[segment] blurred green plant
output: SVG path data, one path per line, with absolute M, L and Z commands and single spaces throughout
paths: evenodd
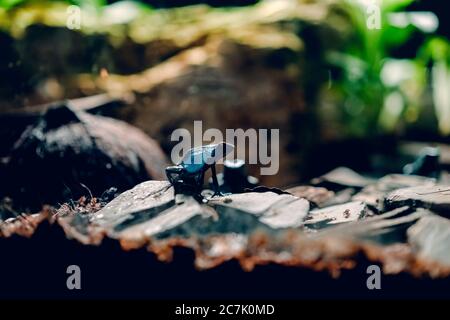
M 0 8 L 5 9 L 9 9 L 26 1 L 24 0 L 0 0 Z
M 59 1 L 81 6 L 88 6 L 101 7 L 107 5 L 107 1 L 105 0 L 67 0 L 63 1 Z M 10 9 L 23 4 L 36 3 L 40 2 L 37 0 L 0 0 L 0 8 L 6 9 Z
M 405 44 L 418 32 L 425 34 L 425 39 L 432 39 L 431 33 L 436 30 L 438 23 L 436 16 L 432 13 L 403 11 L 414 0 L 386 0 L 382 1 L 360 0 L 345 0 L 337 4 L 337 10 L 350 21 L 351 35 L 342 50 L 331 51 L 326 55 L 327 63 L 338 70 L 332 90 L 339 108 L 338 116 L 342 125 L 343 135 L 352 136 L 365 136 L 378 133 L 393 132 L 401 128 L 400 124 L 408 125 L 419 120 L 421 110 L 424 106 L 423 94 L 427 87 L 427 65 L 433 60 L 433 96 L 441 134 L 450 134 L 450 127 L 448 93 L 449 84 L 448 65 L 448 39 L 427 40 L 416 56 L 398 59 L 392 57 L 392 52 Z M 444 75 L 444 64 L 448 73 Z M 446 65 L 442 62 L 447 59 Z
M 440 37 L 432 37 L 427 40 L 419 52 L 418 57 L 423 65 L 432 65 L 431 80 L 433 102 L 438 121 L 439 130 L 444 135 L 450 135 L 450 44 L 447 38 Z
M 328 0 L 334 7 L 333 12 L 342 18 L 337 22 L 329 21 L 330 27 L 342 37 L 345 44 L 325 53 L 326 63 L 332 71 L 327 93 L 331 100 L 322 116 L 330 119 L 329 123 L 342 125 L 336 130 L 340 136 L 368 136 L 376 133 L 395 132 L 422 121 L 421 116 L 430 105 L 437 118 L 439 133 L 450 136 L 450 104 L 449 100 L 450 74 L 450 45 L 448 39 L 433 36 L 438 20 L 432 13 L 404 11 L 415 0 Z M 298 50 L 302 45 L 301 39 L 294 36 L 292 32 L 268 27 L 268 21 L 292 19 L 294 16 L 280 17 L 276 3 L 237 9 L 211 9 L 201 6 L 183 9 L 155 10 L 139 1 L 119 1 L 108 5 L 106 0 L 0 0 L 0 28 L 19 38 L 29 24 L 41 23 L 53 26 L 65 26 L 67 4 L 75 4 L 83 8 L 83 33 L 109 33 L 111 41 L 116 45 L 128 37 L 139 43 L 145 43 L 153 39 L 169 39 L 180 47 L 185 47 L 194 39 L 201 39 L 206 33 L 213 34 L 221 32 L 235 39 L 243 39 L 253 45 L 268 46 L 268 38 L 282 46 Z M 425 40 L 418 51 L 411 56 L 395 58 L 393 52 L 407 43 L 420 32 Z M 310 19 L 313 12 L 294 7 L 303 2 L 292 0 L 292 13 L 301 12 L 301 20 Z M 254 21 L 263 27 L 245 33 L 243 26 Z M 319 75 L 310 79 L 320 84 L 323 76 Z M 314 52 L 310 59 L 320 59 L 321 52 Z M 316 23 L 325 24 L 323 17 Z M 429 93 L 429 102 L 425 96 Z

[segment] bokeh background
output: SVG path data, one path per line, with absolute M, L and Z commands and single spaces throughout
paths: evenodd
M 338 166 L 347 166 L 355 170 L 373 175 L 397 172 L 425 146 L 431 144 L 440 146 L 442 164 L 449 166 L 450 108 L 450 14 L 444 1 L 434 0 L 335 1 L 279 0 L 219 1 L 174 0 L 162 1 L 44 1 L 0 0 L 0 113 L 26 112 L 36 106 L 60 100 L 84 97 L 104 93 L 128 101 L 125 105 L 107 111 L 107 115 L 127 122 L 139 128 L 158 142 L 168 156 L 173 145 L 169 135 L 177 128 L 192 128 L 194 120 L 202 120 L 205 128 L 276 128 L 280 129 L 280 170 L 278 175 L 261 177 L 261 182 L 267 185 L 282 187 L 300 183 Z M 6 157 L 25 127 L 2 122 L 0 157 Z M 69 5 L 77 5 L 81 10 L 81 28 L 72 30 L 67 27 Z M 368 6 L 374 3 L 380 6 L 380 29 L 367 28 Z M 258 175 L 257 167 L 250 167 L 250 173 Z

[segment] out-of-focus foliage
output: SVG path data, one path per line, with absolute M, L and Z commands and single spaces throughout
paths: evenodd
M 414 0 L 357 1 L 347 0 L 339 3 L 336 8 L 336 12 L 343 15 L 350 23 L 347 27 L 351 34 L 343 49 L 327 53 L 327 60 L 334 71 L 332 76 L 333 84 L 324 95 L 328 105 L 334 105 L 333 116 L 340 118 L 342 126 L 337 129 L 347 135 L 365 136 L 375 133 L 398 131 L 419 121 L 427 103 L 424 97 L 429 82 L 427 66 L 433 63 L 432 84 L 434 104 L 441 134 L 450 134 L 450 108 L 448 95 L 449 89 L 448 74 L 444 61 L 448 59 L 448 39 L 433 39 L 432 33 L 436 30 L 438 23 L 436 16 L 430 12 L 408 12 L 403 10 Z M 395 57 L 394 52 L 406 44 L 419 33 L 426 40 L 417 54 L 411 51 L 408 57 Z
M 24 5 L 22 4 L 36 3 L 41 2 L 38 0 L 0 0 L 0 8 L 7 9 L 5 10 L 11 9 L 17 6 Z M 59 2 L 64 2 L 76 5 L 85 6 L 92 6 L 99 7 L 99 8 L 106 5 L 108 1 L 104 0 L 69 0 L 65 1 L 61 1 Z
M 283 32 L 280 28 L 276 28 L 276 24 L 297 19 L 312 22 L 320 22 L 326 14 L 326 5 L 320 4 L 304 4 L 293 1 L 266 1 L 247 7 L 225 8 L 214 8 L 204 5 L 198 5 L 179 8 L 163 9 L 156 10 L 143 3 L 134 1 L 120 1 L 107 5 L 103 5 L 103 0 L 96 1 L 78 0 L 76 1 L 21 1 L 27 5 L 12 7 L 0 20 L 0 27 L 7 30 L 16 37 L 20 37 L 29 25 L 40 23 L 51 26 L 66 26 L 67 18 L 67 8 L 70 3 L 79 5 L 82 9 L 81 32 L 88 33 L 105 33 L 114 37 L 113 41 L 119 41 L 125 37 L 129 37 L 138 43 L 145 43 L 154 39 L 166 39 L 176 43 L 189 42 L 194 38 L 205 35 L 212 35 L 216 33 L 225 33 L 230 37 L 237 40 L 244 39 L 255 43 L 262 47 L 280 44 L 281 47 L 287 44 L 296 48 L 301 44 L 293 31 Z M 247 26 L 255 26 L 254 30 L 250 30 Z
M 425 43 L 419 55 L 424 65 L 433 64 L 431 77 L 433 92 L 433 100 L 436 112 L 440 132 L 445 135 L 450 135 L 450 44 L 447 39 L 439 37 L 433 37 Z
M 323 50 L 306 58 L 318 60 L 306 65 L 324 66 L 330 70 L 329 80 L 325 82 L 322 75 L 328 70 L 306 70 L 302 76 L 324 88 L 319 97 L 319 117 L 331 136 L 358 136 L 363 137 L 377 133 L 403 132 L 419 123 L 431 120 L 438 133 L 450 136 L 450 61 L 449 39 L 434 36 L 438 21 L 432 12 L 408 12 L 408 8 L 415 0 L 372 0 L 262 1 L 254 5 L 240 8 L 214 8 L 204 5 L 166 9 L 155 9 L 141 1 L 118 1 L 111 4 L 105 0 L 63 0 L 59 1 L 19 0 L 0 0 L 0 29 L 5 30 L 15 38 L 20 39 L 30 25 L 41 24 L 48 26 L 65 27 L 67 22 L 67 7 L 73 4 L 82 7 L 81 33 L 91 35 L 106 34 L 111 45 L 118 48 L 122 43 L 145 44 L 157 40 L 177 48 L 186 48 L 208 37 L 219 35 L 257 48 L 288 48 L 295 52 L 301 51 L 304 45 L 297 26 L 292 21 L 306 21 L 311 24 L 326 25 L 340 35 L 338 39 L 322 34 L 326 44 L 316 50 Z M 397 54 L 406 44 L 418 38 L 420 42 L 418 48 L 408 49 L 408 55 Z M 422 117 L 432 112 L 433 117 Z M 322 64 L 322 56 L 326 61 Z

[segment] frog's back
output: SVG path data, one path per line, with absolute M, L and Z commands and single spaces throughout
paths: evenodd
M 211 144 L 209 145 L 196 147 L 189 150 L 183 158 L 180 164 L 189 172 L 192 173 L 198 172 L 212 165 L 234 149 L 234 146 L 224 143 L 217 144 Z

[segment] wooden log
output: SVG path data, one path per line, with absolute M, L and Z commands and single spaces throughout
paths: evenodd
M 339 167 L 319 177 L 312 180 L 312 184 L 320 186 L 324 186 L 330 189 L 339 189 L 351 187 L 356 188 L 362 188 L 374 182 L 374 180 L 363 176 L 348 168 L 344 167 Z
M 354 221 L 361 219 L 367 216 L 369 212 L 367 206 L 362 202 L 355 201 L 353 202 L 337 205 L 319 209 L 311 210 L 305 220 L 305 226 L 312 229 L 320 229 L 332 226 L 337 224 Z
M 439 263 L 445 265 L 450 266 L 450 220 L 434 215 L 429 215 L 423 217 L 414 225 L 408 229 L 408 241 L 419 256 Z
M 385 198 L 384 203 L 387 208 L 394 208 L 406 205 L 414 207 L 419 207 L 428 209 L 447 217 L 450 217 L 450 185 L 436 185 L 434 186 L 421 186 L 406 188 L 402 188 L 389 193 Z
M 382 210 L 383 201 L 386 194 L 393 191 L 397 189 L 409 187 L 420 186 L 434 186 L 436 183 L 436 179 L 413 175 L 391 174 L 383 177 L 374 183 L 369 185 L 365 187 L 359 192 L 352 197 L 353 200 L 358 201 L 363 201 L 369 205 L 380 210 Z

